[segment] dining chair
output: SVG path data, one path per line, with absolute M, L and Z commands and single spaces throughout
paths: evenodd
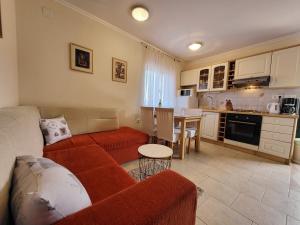
M 181 135 L 181 130 L 179 129 L 175 129 L 174 126 L 174 109 L 172 108 L 156 108 L 157 130 L 157 137 L 158 139 L 162 139 L 169 142 L 170 143 L 170 147 L 173 148 L 174 144 L 174 143 L 178 143 L 180 135 Z M 183 134 L 186 139 L 187 133 L 187 131 Z
M 142 130 L 150 136 L 151 143 L 155 142 L 156 134 L 156 126 L 155 122 L 154 113 L 155 108 L 153 107 L 142 106 L 141 109 L 141 116 Z
M 187 153 L 191 152 L 190 151 L 191 140 L 195 140 L 196 141 L 195 137 L 197 136 L 197 130 L 196 125 L 194 122 L 193 124 L 189 124 L 186 129 L 187 133 L 188 142 Z M 202 109 L 194 108 L 186 108 L 185 110 L 185 114 L 191 116 L 197 116 L 202 115 L 203 112 Z

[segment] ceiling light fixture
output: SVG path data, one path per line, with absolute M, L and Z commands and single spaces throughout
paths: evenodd
M 201 42 L 195 42 L 191 44 L 187 47 L 192 51 L 196 51 L 200 49 L 203 45 Z
M 149 13 L 148 9 L 144 8 L 146 7 L 141 6 L 137 6 L 133 8 L 131 12 L 133 18 L 137 21 L 142 22 L 146 21 L 149 17 Z

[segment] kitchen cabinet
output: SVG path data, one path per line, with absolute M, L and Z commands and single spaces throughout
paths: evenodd
M 226 90 L 227 86 L 228 72 L 228 63 L 224 63 L 220 64 L 214 65 L 210 67 L 201 68 L 199 71 L 199 79 L 197 92 L 219 91 L 223 91 Z
M 196 85 L 198 84 L 199 74 L 199 69 L 193 69 L 195 70 L 190 70 L 181 72 L 181 83 L 180 81 L 181 86 L 191 86 Z
M 221 63 L 223 64 L 213 65 L 212 67 L 212 71 L 211 86 L 210 91 L 219 91 L 226 90 L 227 86 L 228 72 L 228 63 Z
M 204 67 L 206 68 L 201 68 L 199 71 L 199 80 L 197 90 L 199 92 L 204 92 L 209 91 L 211 84 L 211 67 Z
M 288 159 L 290 158 L 290 152 L 292 151 L 295 134 L 296 122 L 294 118 L 277 118 L 265 116 L 263 118 L 261 136 L 260 140 L 259 151 L 283 158 Z
M 242 79 L 256 77 L 265 76 L 269 76 L 271 71 L 271 53 L 266 53 L 264 54 L 258 55 L 241 59 L 237 60 L 236 61 L 235 74 L 234 79 Z
M 201 137 L 214 140 L 218 140 L 218 135 L 219 117 L 219 113 L 209 112 L 203 112 L 203 116 L 201 122 Z
M 300 87 L 300 46 L 296 47 L 295 47 L 277 51 L 274 52 L 272 56 L 271 74 L 271 78 L 270 87 L 275 87 L 273 88 L 282 87 Z

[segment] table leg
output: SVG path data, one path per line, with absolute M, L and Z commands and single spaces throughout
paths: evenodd
M 180 142 L 180 150 L 179 155 L 180 159 L 184 159 L 185 149 L 185 134 L 186 126 L 186 122 L 187 121 L 183 120 L 181 122 L 181 127 Z
M 201 120 L 197 121 L 197 133 L 195 145 L 195 151 L 198 152 L 200 151 L 200 143 L 201 133 L 200 135 L 201 129 Z

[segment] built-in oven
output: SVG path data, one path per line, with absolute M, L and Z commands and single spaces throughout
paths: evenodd
M 225 138 L 233 141 L 240 142 L 247 144 L 258 146 L 259 144 L 261 129 L 262 120 L 262 116 L 257 115 L 239 114 L 232 114 L 228 113 L 226 117 Z

